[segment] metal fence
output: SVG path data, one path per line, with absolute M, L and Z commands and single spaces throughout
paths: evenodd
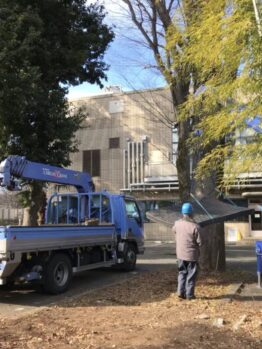
M 22 219 L 23 215 L 23 209 L 21 208 L 14 208 L 6 207 L 4 208 L 0 208 L 0 224 L 21 224 Z

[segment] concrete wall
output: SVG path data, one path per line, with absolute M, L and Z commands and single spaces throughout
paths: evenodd
M 23 213 L 23 209 L 11 208 L 0 208 L 0 224 L 17 224 L 22 221 Z
M 155 223 L 151 222 L 149 223 L 145 223 L 144 226 L 144 230 L 145 240 L 150 241 L 174 241 L 175 237 L 172 231 L 171 227 L 165 225 L 160 223 Z
M 151 222 L 149 223 L 145 223 L 144 225 L 144 229 L 145 239 L 148 241 L 174 241 L 175 237 L 172 231 L 171 227 L 165 225 L 161 223 L 155 223 Z M 225 233 L 225 237 L 226 241 L 228 240 L 229 232 L 230 229 L 235 231 L 239 233 L 240 234 L 236 234 L 236 241 L 247 238 L 251 238 L 250 232 L 249 223 L 241 222 L 225 222 L 224 225 Z

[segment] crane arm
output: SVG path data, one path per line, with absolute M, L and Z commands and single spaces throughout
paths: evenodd
M 24 156 L 11 155 L 4 160 L 0 163 L 0 182 L 1 186 L 9 187 L 12 186 L 12 182 L 14 177 L 19 178 L 30 180 L 37 180 L 45 182 L 50 182 L 65 185 L 71 185 L 75 187 L 78 192 L 90 192 L 94 190 L 94 185 L 91 177 L 88 173 L 77 171 L 72 170 L 40 163 L 28 161 Z

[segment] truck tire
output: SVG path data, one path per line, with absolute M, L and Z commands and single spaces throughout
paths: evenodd
M 123 255 L 124 262 L 120 265 L 121 269 L 125 271 L 133 271 L 136 267 L 137 254 L 135 246 L 132 244 L 127 244 L 125 247 L 125 249 Z
M 59 253 L 61 254 L 55 254 L 48 263 L 45 269 L 44 276 L 44 282 L 43 287 L 45 292 L 52 294 L 59 294 L 65 292 L 69 287 L 72 280 L 72 266 L 69 257 L 65 254 Z

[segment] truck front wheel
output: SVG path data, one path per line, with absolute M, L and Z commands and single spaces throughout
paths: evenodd
M 133 271 L 136 267 L 137 254 L 135 246 L 132 244 L 127 244 L 125 247 L 124 253 L 123 254 L 124 262 L 125 263 L 121 264 L 121 269 L 125 270 L 126 271 Z
M 44 276 L 44 283 L 43 287 L 45 292 L 53 294 L 59 294 L 64 292 L 68 289 L 72 279 L 72 267 L 71 262 L 68 256 L 64 254 L 55 254 L 48 263 L 45 269 Z

